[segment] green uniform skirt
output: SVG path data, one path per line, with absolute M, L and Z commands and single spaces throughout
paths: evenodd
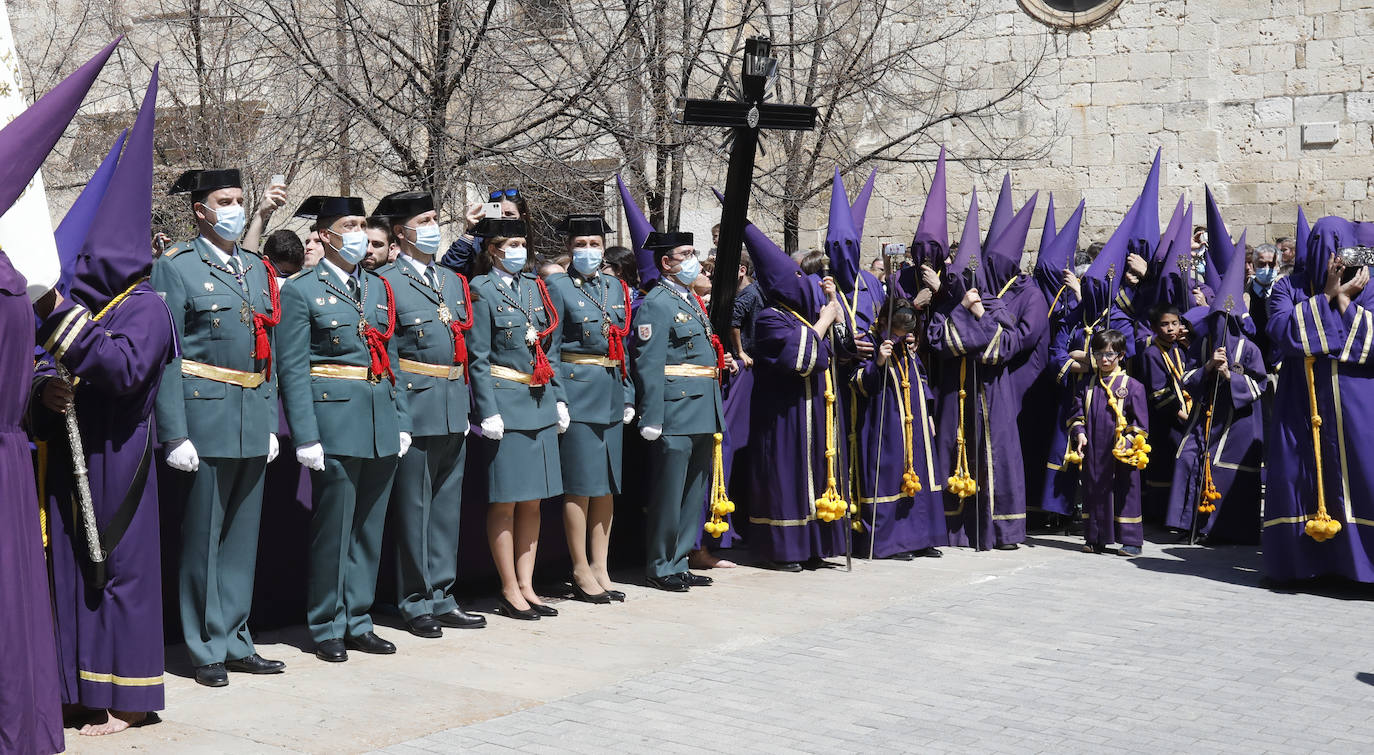
M 488 446 L 494 446 L 488 466 L 488 501 L 492 503 L 505 503 L 544 499 L 563 493 L 557 427 L 553 425 L 539 430 L 506 430 L 500 441 L 488 442 Z
M 584 423 L 573 421 L 566 432 L 559 436 L 559 450 L 561 461 L 563 489 L 566 494 L 591 497 L 621 493 L 621 470 L 623 423 L 607 425 Z

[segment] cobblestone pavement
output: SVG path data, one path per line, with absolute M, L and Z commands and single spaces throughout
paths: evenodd
M 1032 538 L 1040 547 L 990 555 L 949 550 L 936 580 L 926 580 L 931 562 L 864 564 L 865 571 L 907 569 L 914 583 L 938 582 L 850 615 L 830 618 L 794 633 L 706 645 L 690 660 L 503 716 L 392 746 L 385 753 L 517 750 L 531 752 L 1058 752 L 1117 750 L 1167 752 L 1374 752 L 1369 700 L 1374 697 L 1371 591 L 1357 586 L 1319 586 L 1300 593 L 1259 588 L 1259 557 L 1255 549 L 1152 546 L 1138 559 L 1082 554 L 1068 538 Z M 826 600 L 836 578 L 863 579 L 863 574 L 792 575 L 788 599 L 821 615 L 834 609 Z M 761 573 L 739 570 L 722 581 L 747 582 Z M 812 597 L 806 582 L 826 578 Z

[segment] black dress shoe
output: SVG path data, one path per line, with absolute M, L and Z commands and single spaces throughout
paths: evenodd
M 913 554 L 918 557 L 935 558 L 941 558 L 944 554 L 936 547 L 932 546 L 919 550 Z
M 649 585 L 658 589 L 671 592 L 688 592 L 689 586 L 681 579 L 680 575 L 674 574 L 662 577 L 647 577 L 647 581 Z
M 617 590 L 607 590 L 606 593 L 613 601 L 620 602 L 625 602 L 626 596 L 624 592 Z
M 995 549 L 1001 551 L 1011 551 L 1019 549 L 1019 545 L 1015 543 L 1004 543 L 995 546 Z
M 486 617 L 465 612 L 460 608 L 456 608 L 448 612 L 433 616 L 440 625 L 451 628 L 472 629 L 485 627 L 487 623 Z
M 777 562 L 771 561 L 762 564 L 763 568 L 781 572 L 792 573 L 798 573 L 804 570 L 802 566 L 799 562 Z
M 885 557 L 886 560 L 907 561 L 915 560 L 916 556 L 913 552 L 907 551 L 893 554 Z
M 196 667 L 195 678 L 196 682 L 204 686 L 211 687 L 220 687 L 227 686 L 229 682 L 224 663 L 214 663 Z
M 528 621 L 540 619 L 540 615 L 531 608 L 526 610 L 518 609 L 501 595 L 498 599 L 498 604 L 494 610 L 497 613 L 513 619 Z
M 603 591 L 595 594 L 589 593 L 581 588 L 577 583 L 576 578 L 570 577 L 569 583 L 570 583 L 574 597 L 579 601 L 596 604 L 609 604 L 612 600 L 608 591 Z
M 432 614 L 422 614 L 413 618 L 406 620 L 406 627 L 411 634 L 423 638 L 440 638 L 443 634 L 441 625 Z
M 316 649 L 315 654 L 320 660 L 333 663 L 344 662 L 348 660 L 345 644 L 343 640 L 339 639 L 330 639 L 318 643 Z
M 714 580 L 708 576 L 695 574 L 687 571 L 676 575 L 689 587 L 702 587 L 712 585 Z
M 554 608 L 545 604 L 535 603 L 530 603 L 532 610 L 541 617 L 556 617 L 560 613 Z
M 349 637 L 345 640 L 345 646 L 350 649 L 372 654 L 395 654 L 396 646 L 390 642 L 383 639 L 376 635 L 375 632 L 369 631 L 357 636 Z
M 227 661 L 223 664 L 228 671 L 252 674 L 270 674 L 281 673 L 285 667 L 285 662 L 265 659 L 255 653 L 240 659 Z

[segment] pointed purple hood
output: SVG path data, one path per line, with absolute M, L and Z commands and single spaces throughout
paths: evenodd
M 984 247 L 990 245 L 992 241 L 1003 233 L 1012 220 L 1013 210 L 1012 192 L 1010 175 L 1008 171 L 1004 176 L 990 223 L 988 232 L 984 239 Z
M 1233 256 L 1234 247 L 1217 204 L 1209 187 L 1205 187 L 1206 205 L 1206 222 L 1208 238 L 1206 258 L 1205 282 L 1214 292 L 1220 290 L 1223 277 Z
M 1057 232 L 1056 230 L 1055 207 L 1052 192 L 1048 199 L 1045 217 L 1037 255 L 1037 261 L 1040 257 L 1053 241 Z
M 61 266 L 61 272 L 56 288 L 64 297 L 68 295 L 75 275 L 76 261 L 114 172 L 122 148 L 129 133 L 127 129 L 119 134 L 112 147 L 72 205 L 54 232 L 55 241 Z
M 1295 248 L 1294 263 L 1296 264 L 1303 254 L 1306 248 L 1310 234 L 1310 229 L 1309 224 L 1305 216 L 1303 209 L 1299 205 L 1295 230 Z
M 1153 263 L 1157 273 L 1156 303 L 1171 304 L 1186 312 L 1191 302 L 1192 272 L 1191 243 L 1193 206 L 1190 202 L 1184 209 L 1182 194 L 1168 228 L 1162 237 Z
M 982 289 L 987 296 L 996 296 L 1005 288 L 1008 283 L 1019 275 L 1021 262 L 1032 217 L 1038 196 L 1038 191 L 1015 215 L 1004 227 L 1001 233 L 992 239 L 985 249 L 983 255 L 983 264 L 980 273 Z
M 1239 319 L 1246 319 L 1250 316 L 1244 299 L 1244 289 L 1247 277 L 1244 261 L 1246 232 L 1243 231 L 1238 244 L 1232 247 L 1230 258 L 1227 263 L 1226 272 L 1223 276 L 1220 288 L 1216 290 L 1210 309 L 1211 314 L 1226 314 Z
M 970 206 L 961 238 L 953 258 L 945 268 L 943 294 L 955 301 L 961 300 L 968 288 L 976 287 L 977 271 L 981 259 L 979 238 L 978 202 L 975 186 L 971 195 Z
M 654 229 L 631 195 L 628 188 L 620 174 L 616 174 L 616 179 L 628 225 L 631 245 L 636 258 L 641 290 L 647 290 L 650 283 L 659 277 L 659 273 L 653 252 L 642 247 L 649 235 Z
M 852 293 L 857 283 L 861 262 L 862 227 L 876 172 L 871 173 L 868 181 L 853 207 L 849 204 L 846 189 L 838 167 L 834 171 L 825 247 L 830 269 L 839 290 Z
M 1161 150 L 1157 149 L 1153 163 L 1141 193 L 1137 201 L 1138 207 L 1135 220 L 1129 232 L 1128 253 L 1133 252 L 1148 260 L 1160 241 L 1159 212 L 1159 189 Z
M 1081 222 L 1085 209 L 1085 201 L 1081 201 L 1061 230 L 1053 234 L 1052 241 L 1047 245 L 1043 245 L 1037 260 L 1034 273 L 1037 282 L 1048 301 L 1053 301 L 1064 284 L 1064 272 L 1072 267 L 1074 256 L 1076 252 Z
M 1088 322 L 1094 321 L 1108 311 L 1120 288 L 1120 283 L 1125 272 L 1130 230 L 1134 225 L 1141 204 L 1138 200 L 1128 211 L 1122 222 L 1106 243 L 1085 273 L 1081 282 L 1082 299 L 1081 306 L 1081 317 Z
M 0 215 L 8 210 L 22 194 L 75 115 L 85 96 L 122 37 L 111 43 L 16 117 L 0 131 L 0 176 Z
M 947 210 L 946 186 L 945 149 L 942 145 L 936 168 L 924 207 L 909 252 L 915 265 L 928 264 L 937 271 L 948 253 L 949 237 Z
M 745 227 L 744 241 L 754 267 L 756 279 L 765 297 L 770 303 L 781 304 L 808 318 L 814 318 L 819 310 L 819 290 L 815 281 L 804 273 L 798 263 L 751 223 Z
M 158 68 L 156 64 L 137 118 L 107 185 L 90 221 L 93 232 L 86 234 L 75 264 L 75 278 L 71 290 L 72 298 L 89 309 L 98 310 L 152 269 L 151 237 L 153 138 L 158 82 Z

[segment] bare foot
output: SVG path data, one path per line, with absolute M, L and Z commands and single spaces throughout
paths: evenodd
M 77 729 L 94 722 L 101 722 L 105 720 L 107 713 L 103 710 L 93 710 L 78 704 L 62 704 L 63 727 Z
M 78 733 L 85 736 L 101 736 L 121 732 L 129 728 L 144 723 L 149 717 L 148 712 L 129 712 L 110 710 L 106 722 L 87 724 L 79 729 Z
M 689 555 L 689 567 L 693 569 L 702 570 L 717 568 L 734 568 L 737 566 L 734 562 L 716 557 L 706 549 L 692 551 Z

